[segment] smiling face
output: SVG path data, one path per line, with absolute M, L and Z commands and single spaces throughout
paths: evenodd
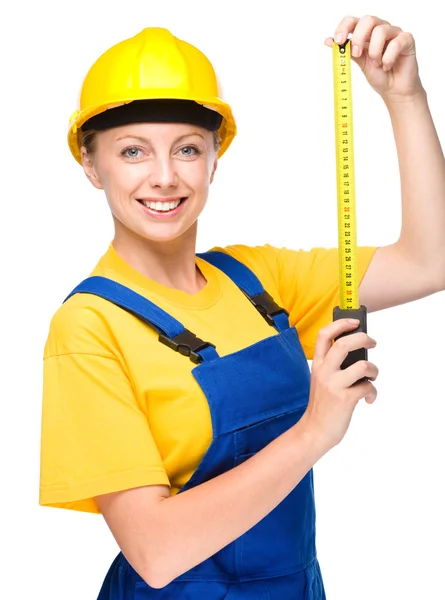
M 206 203 L 209 190 L 217 164 L 217 154 L 213 132 L 197 126 L 179 123 L 137 123 L 112 128 L 95 134 L 93 151 L 82 148 L 82 160 L 85 173 L 95 187 L 104 190 L 112 213 L 116 231 L 116 239 L 124 243 L 136 238 L 154 242 L 168 243 L 196 237 L 196 222 Z

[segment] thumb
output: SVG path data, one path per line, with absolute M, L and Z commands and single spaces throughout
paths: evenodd
M 357 64 L 363 72 L 365 67 L 367 50 L 369 46 L 369 42 L 365 44 L 365 49 L 364 49 L 359 57 L 356 57 L 352 56 L 352 46 L 351 49 L 351 60 Z M 334 41 L 332 37 L 330 37 L 325 39 L 324 44 L 329 47 L 332 48 Z M 348 43 L 351 44 L 350 40 Z

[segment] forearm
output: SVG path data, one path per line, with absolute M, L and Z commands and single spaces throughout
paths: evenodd
M 443 153 L 428 105 L 426 94 L 423 90 L 414 96 L 404 99 L 384 99 L 391 119 L 399 162 L 402 200 L 402 225 L 400 238 L 398 243 L 406 255 L 426 268 L 432 268 L 439 272 L 445 273 L 444 269 L 440 270 L 438 260 L 445 264 L 445 162 Z
M 256 455 L 237 467 L 203 484 L 160 502 L 147 525 L 147 539 L 156 540 L 156 543 L 145 545 L 151 549 L 145 561 L 148 571 L 147 580 L 161 587 L 188 570 L 206 559 L 250 529 L 277 506 L 294 488 L 317 461 L 327 450 L 305 430 L 301 422 L 271 443 Z

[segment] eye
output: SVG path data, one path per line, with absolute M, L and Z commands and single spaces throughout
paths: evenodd
M 126 148 L 121 151 L 121 155 L 132 160 L 136 159 L 141 158 L 142 154 L 142 150 L 139 148 L 135 146 L 131 146 Z
M 191 157 L 198 156 L 202 153 L 200 151 L 196 146 L 192 145 L 188 145 L 179 149 L 179 152 L 180 156 L 187 157 L 187 158 Z

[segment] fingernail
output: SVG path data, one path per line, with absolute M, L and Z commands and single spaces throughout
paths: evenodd
M 334 41 L 337 43 L 342 43 L 343 39 L 343 34 L 341 33 L 339 33 L 335 35 Z
M 377 345 L 377 341 L 375 339 L 371 338 L 370 337 L 371 341 L 375 344 L 373 345 Z
M 359 57 L 360 55 L 360 48 L 356 45 L 355 44 L 352 48 L 352 55 L 355 57 Z
M 359 319 L 348 319 L 348 322 L 352 324 L 358 324 L 360 322 Z

